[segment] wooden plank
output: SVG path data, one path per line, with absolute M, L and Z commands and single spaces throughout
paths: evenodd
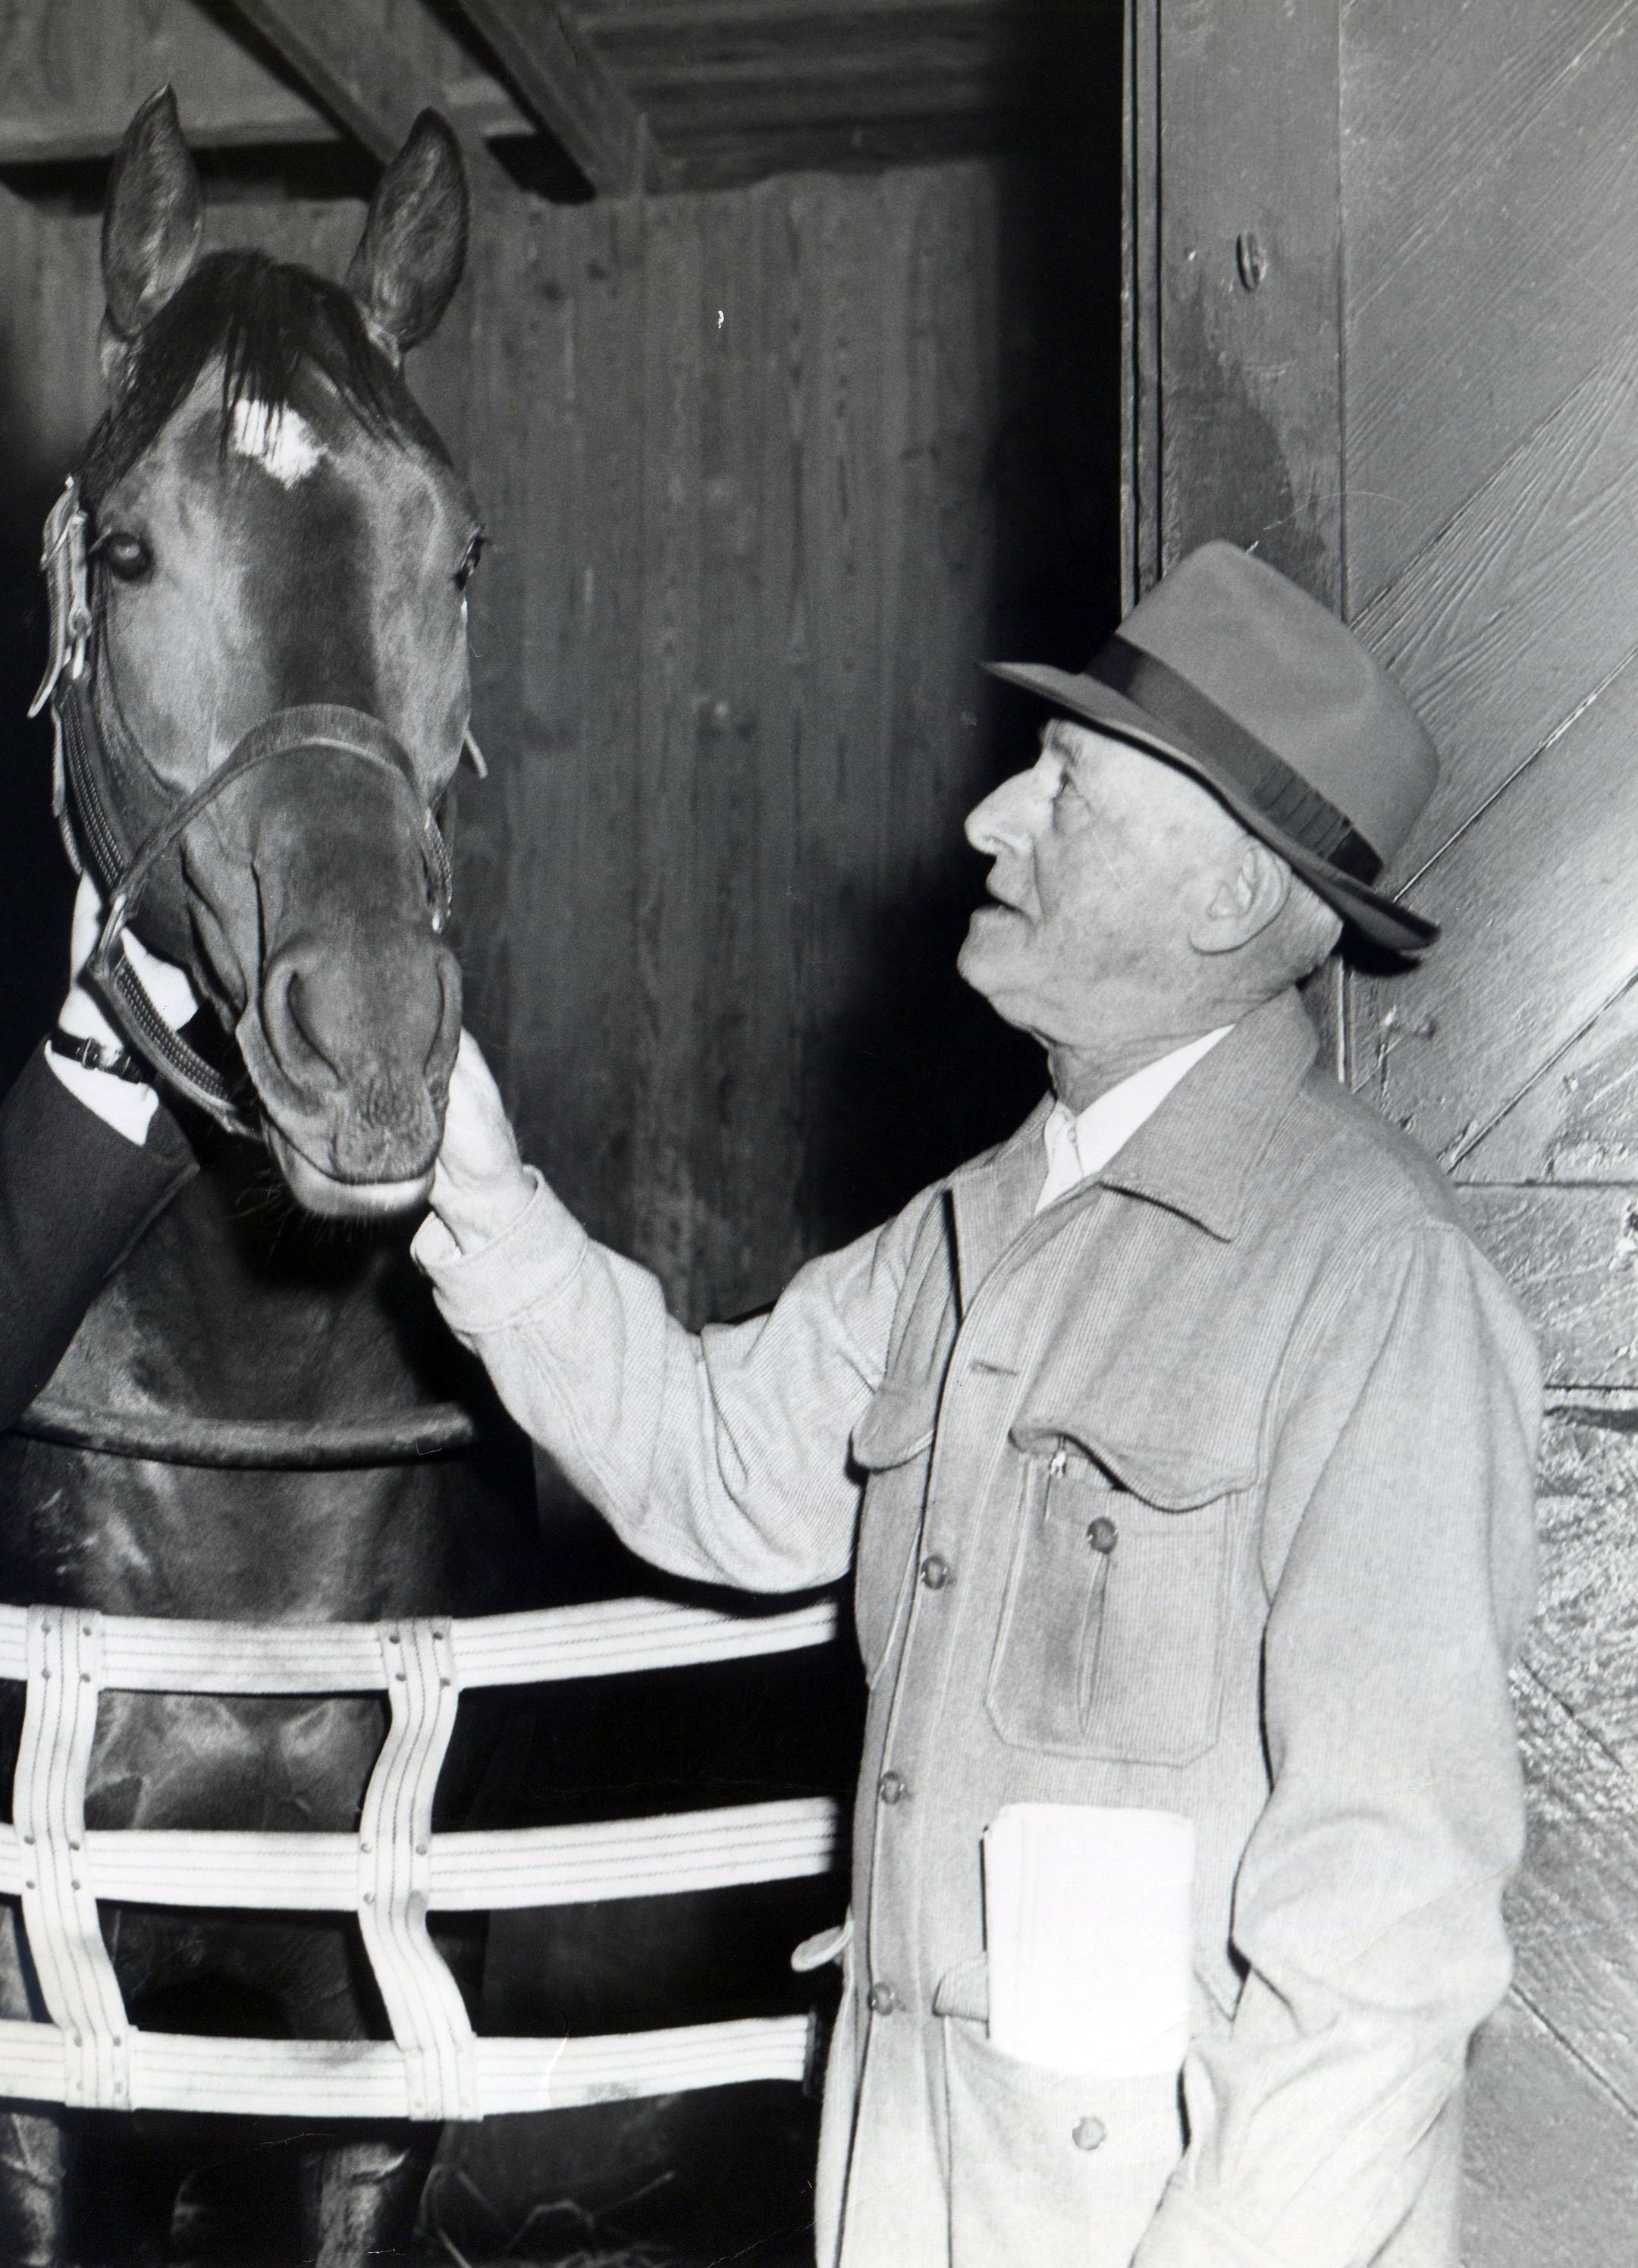
M 1515 1990 L 1562 2036 L 1573 2038 L 1578 2058 L 1638 2121 L 1638 1973 L 1630 1957 L 1634 1930 L 1638 1922 L 1638 1782 L 1528 1670 L 1515 1682 L 1515 1694 L 1528 1789 L 1529 1840 L 1525 1864 L 1508 1896 L 1507 1918 L 1515 1953 Z
M 651 170 L 644 122 L 635 104 L 566 9 L 551 0 L 457 0 L 459 8 L 488 46 L 528 110 L 556 140 L 596 189 L 616 196 L 642 188 Z M 664 161 L 652 153 L 652 186 L 664 186 Z
M 1153 6 L 1136 4 L 1127 9 L 1122 114 L 1125 182 L 1122 202 L 1121 397 L 1122 440 L 1120 613 L 1123 616 L 1158 578 L 1162 569 L 1160 517 L 1161 326 L 1158 70 L 1158 20 Z
M 635 785 L 636 1088 L 631 1101 L 631 1168 L 639 1252 L 660 1274 L 677 1308 L 696 1318 L 701 1261 L 729 1229 L 730 1192 L 699 1186 L 693 1172 L 691 1135 L 699 1101 L 692 1075 L 701 855 L 709 853 L 693 821 L 701 600 L 701 497 L 697 456 L 704 354 L 701 217 L 694 200 L 665 200 L 647 210 L 642 332 L 634 342 L 643 364 L 642 617 L 637 665 L 641 703 Z
M 1638 647 L 1638 570 L 1631 562 L 1630 532 L 1638 506 L 1638 335 L 1614 340 L 1606 358 L 1502 462 L 1429 547 L 1355 622 L 1360 634 L 1391 670 L 1431 731 L 1443 757 L 1441 784 L 1395 867 L 1396 876 L 1417 875 Z
M 1638 2222 L 1638 2157 L 1632 2117 L 1546 2022 L 1516 1997 L 1511 1997 L 1480 2033 L 1470 2063 L 1465 2116 L 1465 2167 L 1461 2259 L 1470 2268 L 1583 2268 L 1617 2258 L 1617 2240 Z
M 336 125 L 246 40 L 228 11 L 200 7 L 194 0 L 146 0 L 141 8 L 107 7 L 102 0 L 16 0 L 0 17 L 0 165 L 33 165 L 111 156 L 136 108 L 161 84 L 175 88 L 187 138 L 198 149 L 331 143 L 339 138 Z M 496 82 L 474 68 L 446 36 L 418 39 L 427 77 L 437 80 L 440 107 L 474 133 L 525 133 L 530 122 Z M 419 23 L 387 0 L 359 0 L 366 45 L 389 27 L 414 36 Z
M 136 109 L 162 84 L 174 87 L 188 137 L 199 147 L 330 139 L 334 129 L 298 92 L 272 75 L 217 18 L 185 0 L 158 0 L 143 9 L 108 8 L 96 0 L 30 0 L 7 8 L 0 18 L 0 160 L 9 164 L 111 154 Z
M 1638 1073 L 1638 987 L 1625 992 L 1538 1079 L 1463 1162 L 1464 1177 L 1501 1183 L 1638 1183 L 1638 1116 L 1634 1108 L 1634 1082 Z
M 804 167 L 914 163 L 993 151 L 1039 132 L 1039 90 L 1043 72 L 1074 71 L 1083 25 L 1066 42 L 1061 18 L 1017 7 L 1015 0 L 691 0 L 684 18 L 675 9 L 580 0 L 572 12 L 591 47 L 644 115 L 680 177 L 690 186 L 744 181 Z M 1104 18 L 1113 60 L 1120 33 L 1118 0 L 1097 0 L 1076 13 Z
M 396 154 L 421 109 L 439 107 L 443 91 L 382 32 L 358 20 L 347 0 L 230 0 L 232 6 L 271 46 L 327 112 L 384 164 Z M 474 196 L 504 206 L 518 194 L 479 136 L 459 121 L 451 120 L 460 137 Z
M 1340 597 L 1341 538 L 1337 0 L 1288 10 L 1250 0 L 1190 0 L 1157 11 L 1157 0 L 1139 0 L 1140 40 L 1155 40 L 1158 178 L 1164 184 L 1160 245 L 1159 497 L 1163 564 L 1210 537 L 1226 537 L 1259 552 L 1327 601 Z
M 1461 1189 L 1462 1214 L 1473 1235 L 1514 1285 L 1539 1337 L 1549 1385 L 1562 1388 L 1638 1387 L 1638 1216 L 1630 1190 L 1620 1188 L 1534 1188 L 1473 1183 Z
M 1631 1550 L 1631 1505 L 1638 1491 L 1638 1413 L 1631 1395 L 1604 1393 L 1580 1403 L 1557 1396 L 1544 1429 L 1538 1499 L 1542 1572 L 1538 1609 L 1524 1650 L 1527 1664 L 1603 1754 L 1619 1764 L 1632 1782 L 1627 1807 L 1638 1814 L 1638 1556 Z M 1638 1883 L 1632 1884 L 1634 1932 L 1638 1934 Z
M 1638 853 L 1638 803 L 1625 791 L 1638 718 L 1638 664 L 1618 674 L 1539 760 L 1531 765 L 1415 885 L 1415 903 L 1444 925 L 1444 937 L 1417 969 L 1355 985 L 1353 1021 L 1355 1080 L 1450 1166 L 1481 1174 L 1476 1152 L 1514 1101 L 1534 1082 L 1554 1077 L 1559 1058 L 1620 997 L 1638 969 L 1638 920 L 1634 919 L 1631 875 Z
M 1420 0 L 1353 0 L 1344 20 L 1345 194 L 1348 217 L 1348 426 L 1350 608 L 1357 612 L 1451 517 L 1488 473 L 1605 354 L 1612 325 L 1625 327 L 1638 299 L 1638 182 L 1631 161 L 1630 123 L 1638 98 L 1638 13 L 1627 0 L 1471 0 L 1458 9 Z

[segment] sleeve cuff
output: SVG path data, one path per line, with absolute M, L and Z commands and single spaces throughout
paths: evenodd
M 473 1335 L 501 1329 L 555 1297 L 576 1275 L 591 1241 L 585 1231 L 547 1186 L 537 1168 L 526 1167 L 534 1191 L 522 1211 L 493 1240 L 474 1251 L 463 1253 L 437 1213 L 428 1213 L 411 1244 L 412 1257 L 430 1280 L 447 1322 L 459 1335 Z
M 159 1102 L 156 1089 L 151 1085 L 137 1084 L 91 1068 L 47 1049 L 44 1057 L 49 1071 L 76 1100 L 123 1138 L 138 1147 L 143 1147 Z

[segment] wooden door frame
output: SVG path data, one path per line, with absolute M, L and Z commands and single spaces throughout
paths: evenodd
M 1340 0 L 1308 0 L 1289 14 L 1256 0 L 1126 0 L 1122 511 L 1123 605 L 1128 606 L 1179 556 L 1208 537 L 1223 536 L 1256 550 L 1329 604 L 1345 606 Z M 1209 403 L 1198 389 L 1202 369 L 1212 373 Z

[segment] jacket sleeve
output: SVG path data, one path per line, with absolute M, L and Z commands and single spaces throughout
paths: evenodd
M 689 1333 L 667 1314 L 661 1285 L 648 1270 L 593 1242 L 536 1174 L 534 1196 L 518 1220 L 485 1248 L 464 1256 L 434 1215 L 423 1224 L 412 1248 L 453 1331 L 482 1359 L 508 1410 L 638 1554 L 678 1574 L 761 1591 L 793 1590 L 839 1580 L 850 1563 L 860 1494 L 848 1464 L 849 1433 L 883 1378 L 899 1289 L 925 1198 L 884 1228 L 802 1268 L 769 1312 L 742 1322 Z
M 1192 2049 L 1184 2076 L 1191 2140 L 1133 2268 L 1364 2268 L 1417 2205 L 1438 2148 L 1433 2132 L 1460 2083 L 1470 2036 L 1502 1998 L 1511 1972 L 1501 1894 L 1523 1851 L 1523 1788 L 1507 1675 L 1534 1595 L 1533 1470 L 1540 1383 L 1533 1343 L 1505 1287 L 1458 1227 L 1426 1224 L 1343 1286 L 1318 1325 L 1272 1443 L 1264 1540 L 1266 1738 L 1272 1792 L 1246 1848 L 1235 1889 L 1234 1940 L 1247 1973 L 1232 2023 Z
M 51 1071 L 37 1049 L 0 1108 L 0 1426 L 10 1425 L 51 1374 L 102 1282 L 146 1226 L 196 1169 L 194 1157 L 174 1121 L 161 1105 L 140 1145 L 123 1138 L 74 1098 Z

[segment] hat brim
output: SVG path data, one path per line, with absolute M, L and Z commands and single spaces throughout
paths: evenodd
M 1253 833 L 1278 851 L 1296 873 L 1355 931 L 1378 946 L 1409 959 L 1424 953 L 1441 933 L 1437 924 L 1339 870 L 1269 821 L 1212 759 L 1209 750 L 1194 747 L 1128 697 L 1098 680 L 1041 665 L 985 663 L 987 672 L 1181 768 L 1196 777 Z

